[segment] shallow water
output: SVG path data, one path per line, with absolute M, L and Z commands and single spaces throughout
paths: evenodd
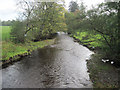
M 90 80 L 88 72 L 87 73 L 86 59 L 88 59 L 93 52 L 79 44 L 73 41 L 73 38 L 72 38 L 65 34 L 60 35 L 60 33 L 56 38 L 55 44 L 51 45 L 41 49 L 39 49 L 33 52 L 31 55 L 24 58 L 20 61 L 2 70 L 2 76 L 3 74 L 2 81 L 2 87 L 5 88 L 92 88 L 92 83 Z

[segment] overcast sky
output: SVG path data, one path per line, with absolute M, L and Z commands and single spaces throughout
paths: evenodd
M 0 20 L 9 20 L 16 19 L 18 16 L 18 10 L 17 9 L 15 0 L 1 0 L 0 3 Z M 91 6 L 91 5 L 95 5 L 99 3 L 104 2 L 104 0 L 82 0 L 84 2 L 86 6 L 87 5 L 89 9 Z M 65 0 L 66 7 L 68 10 L 69 3 L 71 0 Z M 72 1 L 77 1 L 79 3 L 81 0 L 74 0 Z

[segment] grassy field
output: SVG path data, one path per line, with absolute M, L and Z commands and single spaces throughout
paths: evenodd
M 10 36 L 11 27 L 9 26 L 0 26 L 0 27 L 2 31 L 0 31 L 0 35 L 2 35 L 2 41 L 9 40 Z

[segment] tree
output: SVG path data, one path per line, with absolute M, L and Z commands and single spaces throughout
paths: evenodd
M 80 9 L 75 11 L 76 12 L 70 12 L 66 13 L 66 22 L 69 28 L 68 32 L 74 34 L 79 31 L 79 32 L 83 31 L 87 31 L 92 33 L 95 34 L 99 34 L 104 38 L 98 41 L 101 42 L 103 44 L 102 47 L 100 47 L 102 50 L 110 60 L 114 60 L 114 62 L 119 64 L 120 62 L 120 46 L 119 48 L 120 42 L 120 22 L 119 24 L 120 20 L 119 18 L 120 12 L 120 2 L 108 2 L 106 3 L 102 3 L 96 8 L 93 7 L 92 9 L 86 11 L 81 3 Z
M 40 2 L 36 1 L 32 2 L 28 0 L 20 0 L 20 2 L 19 2 L 21 7 L 23 7 L 23 13 L 22 17 L 24 18 L 21 21 L 23 22 L 25 26 L 24 27 L 24 36 L 25 34 L 26 38 L 28 38 L 32 40 L 41 40 L 46 39 L 50 37 L 55 33 L 59 31 L 65 31 L 66 29 L 65 19 L 64 15 L 65 9 L 62 2 L 59 4 L 56 2 Z M 26 6 L 24 7 L 22 6 Z
M 87 18 L 88 24 L 86 24 L 86 27 L 90 30 L 92 30 L 96 32 L 94 33 L 98 33 L 103 36 L 104 40 L 103 38 L 103 41 L 100 41 L 103 43 L 103 47 L 102 47 L 104 52 L 106 53 L 106 56 L 109 56 L 107 57 L 111 59 L 109 60 L 114 60 L 115 63 L 118 64 L 120 63 L 119 59 L 120 57 L 119 58 L 120 52 L 119 54 L 120 50 L 119 46 L 118 44 L 120 40 L 119 38 L 118 40 L 118 38 L 120 34 L 118 34 L 119 29 L 118 26 L 119 22 L 118 24 L 118 12 L 116 8 L 118 6 L 114 3 L 109 2 L 107 3 L 103 3 L 98 6 L 98 8 L 94 8 L 94 9 L 88 11 L 87 14 L 88 20 Z
M 35 7 L 34 12 L 33 10 L 34 16 L 32 17 L 34 21 L 37 21 L 32 25 L 34 26 L 38 29 L 37 31 L 39 32 L 36 38 L 37 39 L 42 39 L 40 38 L 44 39 L 45 37 L 45 39 L 49 37 L 54 33 L 59 32 L 57 31 L 62 31 L 66 30 L 65 27 L 66 29 L 66 25 L 64 21 L 65 20 L 64 16 L 64 12 L 65 10 L 62 4 L 58 4 L 54 2 L 40 2 L 42 3 L 38 3 Z
M 107 2 L 106 5 L 108 7 L 111 9 L 116 11 L 117 13 L 117 22 L 116 20 L 117 26 L 116 25 L 117 28 L 117 34 L 116 34 L 118 46 L 117 44 L 116 48 L 117 46 L 117 51 L 120 55 L 120 46 L 119 48 L 120 42 L 120 1 L 118 2 Z
M 66 18 L 66 23 L 68 27 L 68 32 L 71 33 L 75 33 L 77 31 L 84 26 L 83 22 L 86 17 L 86 8 L 82 2 L 79 7 L 80 8 L 73 12 L 66 12 L 65 16 Z M 81 29 L 81 30 L 82 30 L 83 29 Z
M 15 43 L 24 43 L 25 42 L 25 38 L 24 33 L 25 27 L 24 23 L 18 20 L 14 22 L 12 26 L 11 33 L 10 32 L 11 36 L 11 40 Z
M 70 12 L 74 12 L 79 9 L 79 7 L 77 3 L 78 2 L 72 1 L 71 1 L 69 6 L 69 10 Z
M 10 20 L 6 21 L 2 21 L 2 26 L 10 26 L 16 21 L 14 20 Z

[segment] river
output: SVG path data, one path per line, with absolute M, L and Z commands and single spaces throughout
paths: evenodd
M 43 48 L 37 50 L 33 52 L 32 53 L 30 56 L 24 57 L 21 61 L 17 62 L 10 66 L 6 68 L 2 69 L 2 88 L 92 88 L 92 82 L 90 81 L 89 74 L 87 71 L 86 59 L 90 58 L 90 55 L 94 53 L 87 48 L 81 45 L 80 45 L 76 42 L 74 42 L 73 38 L 70 37 L 66 34 L 59 34 L 56 38 L 55 42 L 53 45 L 47 46 Z

